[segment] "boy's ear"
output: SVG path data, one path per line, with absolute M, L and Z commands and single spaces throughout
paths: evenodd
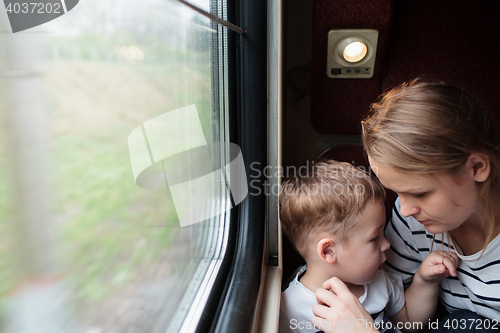
M 473 177 L 476 182 L 483 182 L 487 180 L 490 174 L 491 170 L 490 159 L 488 155 L 478 152 L 470 154 L 466 163 L 470 168 Z
M 337 258 L 335 246 L 336 244 L 332 238 L 323 238 L 318 242 L 317 247 L 317 253 L 320 259 L 325 262 L 331 264 L 335 263 L 337 260 Z

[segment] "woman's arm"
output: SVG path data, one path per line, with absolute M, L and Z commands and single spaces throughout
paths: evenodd
M 436 311 L 439 289 L 439 283 L 442 278 L 450 275 L 457 276 L 456 269 L 460 265 L 460 260 L 455 253 L 444 251 L 435 251 L 425 258 L 419 269 L 415 275 L 412 283 L 405 293 L 406 303 L 402 310 L 390 318 L 392 322 L 400 322 L 421 323 L 421 327 L 427 327 L 428 322 L 432 319 Z

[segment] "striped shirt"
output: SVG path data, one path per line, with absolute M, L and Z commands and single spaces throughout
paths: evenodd
M 469 256 L 462 255 L 454 247 L 450 236 L 446 233 L 434 235 L 426 230 L 423 225 L 411 217 L 405 218 L 400 213 L 400 202 L 398 197 L 395 203 L 392 218 L 385 230 L 385 235 L 392 247 L 387 251 L 387 260 L 384 269 L 389 272 L 401 275 L 406 289 L 410 285 L 414 274 L 418 269 L 421 263 L 430 252 L 441 250 L 456 252 L 461 260 L 461 264 L 457 270 L 457 277 L 449 277 L 441 279 L 439 296 L 440 300 L 449 312 L 460 310 L 469 310 L 487 318 L 500 320 L 500 235 L 494 238 L 484 250 Z

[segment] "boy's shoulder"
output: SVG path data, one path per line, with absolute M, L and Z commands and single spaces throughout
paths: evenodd
M 315 293 L 308 289 L 298 280 L 306 271 L 307 267 L 303 266 L 295 275 L 293 280 L 291 281 L 286 290 L 281 293 L 280 312 L 280 333 L 291 332 L 295 332 L 295 329 L 300 329 L 300 332 L 317 332 L 318 330 L 312 328 L 311 320 L 314 316 L 312 310 L 313 306 L 317 304 Z
M 307 265 L 304 265 L 297 270 L 292 280 L 287 287 L 282 293 L 282 298 L 309 297 L 307 296 L 316 298 L 314 293 L 308 289 L 299 281 L 300 277 L 304 275 L 307 269 Z
M 286 289 L 281 295 L 281 309 L 282 313 L 286 313 L 290 315 L 303 312 L 304 309 L 312 314 L 312 307 L 317 303 L 316 300 L 315 293 L 304 286 L 299 280 L 301 276 L 306 272 L 307 266 L 305 265 L 300 268 L 300 269 L 295 275 L 294 279 L 290 283 Z

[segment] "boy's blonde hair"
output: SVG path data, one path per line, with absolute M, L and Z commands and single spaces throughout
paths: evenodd
M 413 81 L 394 88 L 382 96 L 380 100 L 371 107 L 372 114 L 362 122 L 362 131 L 364 146 L 369 156 L 382 165 L 405 172 L 421 174 L 432 174 L 442 172 L 453 174 L 459 173 L 472 152 L 481 152 L 490 156 L 491 172 L 487 181 L 482 184 L 481 199 L 488 213 L 489 219 L 489 232 L 485 246 L 490 241 L 494 226 L 494 217 L 489 198 L 491 189 L 500 190 L 500 162 L 499 135 L 491 125 L 486 113 L 471 97 L 458 88 L 443 82 L 435 82 L 418 78 Z
M 307 250 L 311 235 L 321 232 L 327 232 L 338 237 L 338 242 L 346 243 L 354 225 L 347 221 L 351 216 L 361 213 L 369 199 L 385 200 L 385 190 L 377 179 L 367 172 L 348 163 L 329 160 L 325 160 L 313 164 L 308 167 L 306 175 L 298 175 L 287 180 L 282 186 L 279 198 L 280 218 L 284 232 L 289 238 L 297 250 L 305 259 L 308 255 Z

